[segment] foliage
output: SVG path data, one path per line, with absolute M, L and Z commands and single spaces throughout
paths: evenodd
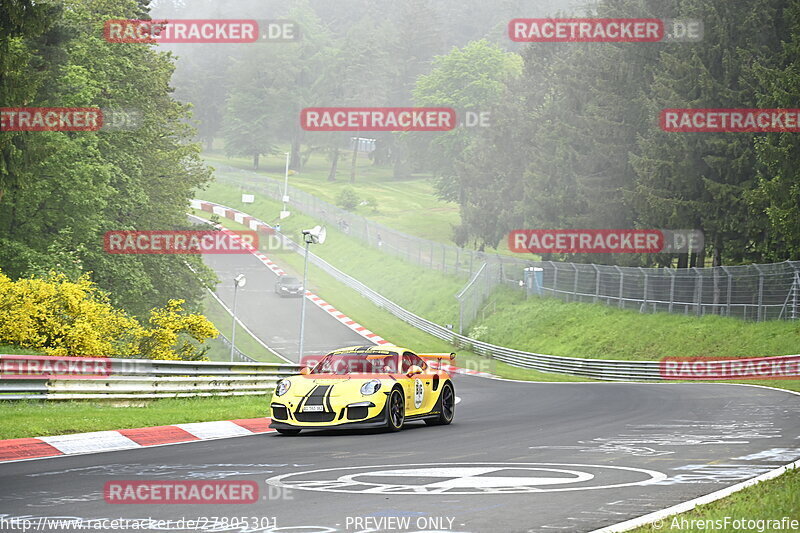
M 344 209 L 352 211 L 359 205 L 360 201 L 358 195 L 352 187 L 347 186 L 341 189 L 336 199 L 336 204 Z
M 0 132 L 0 268 L 13 279 L 45 276 L 51 269 L 73 278 L 91 270 L 98 286 L 108 292 L 111 303 L 136 316 L 146 316 L 150 308 L 164 305 L 178 293 L 190 308 L 198 308 L 204 285 L 213 282 L 212 272 L 204 267 L 199 256 L 152 255 L 110 255 L 103 250 L 103 234 L 109 230 L 176 230 L 186 225 L 185 210 L 194 190 L 209 181 L 211 175 L 198 158 L 199 147 L 189 142 L 195 133 L 187 123 L 189 108 L 173 100 L 169 83 L 174 67 L 174 58 L 151 45 L 112 43 L 103 40 L 103 22 L 110 18 L 147 18 L 146 2 L 134 0 L 69 0 L 62 3 L 15 1 L 1 9 L 21 10 L 1 17 L 3 29 L 0 33 L 0 100 L 6 106 L 98 107 L 102 109 L 137 111 L 139 122 L 135 129 L 76 132 Z
M 148 327 L 144 327 L 134 318 L 109 303 L 108 295 L 91 282 L 87 273 L 72 281 L 63 274 L 52 272 L 41 278 L 25 278 L 14 281 L 0 271 L 0 342 L 41 351 L 47 355 L 62 356 L 119 357 L 140 357 L 154 359 L 175 359 L 194 360 L 202 358 L 204 350 L 199 350 L 197 345 L 219 334 L 213 325 L 201 315 L 183 313 L 182 300 L 170 300 L 163 309 L 156 308 L 151 311 Z

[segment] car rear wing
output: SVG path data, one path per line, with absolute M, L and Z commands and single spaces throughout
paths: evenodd
M 420 354 L 416 354 L 422 358 L 439 359 L 443 359 L 454 360 L 457 354 L 453 352 L 451 353 L 442 353 Z

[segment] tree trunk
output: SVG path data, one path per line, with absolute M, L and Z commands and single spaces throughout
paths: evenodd
M 688 267 L 688 253 L 682 253 L 678 254 L 678 259 L 677 268 L 680 269 L 684 269 Z
M 260 154 L 258 153 L 254 153 L 253 156 L 253 168 L 254 170 L 258 170 L 259 166 L 259 160 Z
M 338 165 L 338 161 L 340 153 L 338 146 L 334 148 L 331 164 L 327 181 L 331 182 L 336 180 L 336 174 Z

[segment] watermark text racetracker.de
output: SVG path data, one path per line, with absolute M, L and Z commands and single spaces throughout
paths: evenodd
M 259 486 L 255 481 L 221 480 L 186 481 L 176 480 L 122 480 L 106 482 L 104 488 L 104 500 L 110 504 L 246 504 L 255 503 L 259 498 Z
M 248 254 L 259 247 L 259 236 L 257 232 L 248 230 L 240 231 L 192 230 L 149 230 L 143 231 L 123 230 L 106 232 L 104 236 L 104 248 L 107 253 L 114 254 Z
M 112 43 L 137 43 L 141 44 L 164 43 L 212 43 L 225 44 L 265 42 L 293 42 L 301 39 L 300 26 L 296 22 L 288 20 L 220 19 L 144 20 L 140 19 L 110 19 L 104 23 L 104 39 Z
M 704 132 L 759 133 L 777 132 L 792 133 L 800 133 L 800 109 L 762 109 L 740 108 L 718 108 L 688 109 L 670 108 L 661 110 L 660 117 L 660 126 L 663 131 L 670 132 L 681 132 L 700 133 Z
M 307 131 L 448 131 L 453 129 L 458 125 L 455 110 L 451 108 L 441 107 L 311 107 L 302 110 L 300 116 L 301 127 Z
M 196 533 L 200 531 L 241 531 L 264 532 L 273 531 L 278 528 L 276 516 L 210 516 L 184 517 L 168 519 L 150 517 L 144 518 L 86 518 L 70 516 L 18 516 L 0 515 L 0 531 L 25 533 L 36 531 L 42 532 L 57 531 L 71 533 L 75 531 L 169 531 L 173 533 Z
M 511 40 L 517 42 L 630 42 L 635 43 L 658 42 L 697 42 L 703 40 L 704 28 L 702 21 L 691 19 L 622 18 L 525 18 L 512 19 L 508 24 L 508 35 Z
M 663 358 L 660 362 L 660 375 L 663 379 L 674 380 L 719 380 L 742 379 L 800 379 L 800 355 L 780 356 L 736 359 L 716 357 L 671 357 Z
M 24 131 L 28 132 L 49 131 L 103 131 L 132 130 L 138 128 L 141 123 L 141 113 L 137 110 L 121 110 L 103 109 L 96 107 L 1 107 L 0 112 L 0 131 Z
M 703 251 L 703 233 L 698 230 L 621 229 L 563 229 L 555 230 L 521 229 L 511 231 L 508 236 L 509 250 L 518 253 L 682 253 Z

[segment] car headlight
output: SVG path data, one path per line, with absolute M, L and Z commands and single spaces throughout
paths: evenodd
M 381 387 L 381 381 L 376 379 L 367 382 L 362 385 L 361 390 L 361 394 L 366 396 L 367 395 L 371 395 L 379 391 Z
M 285 394 L 289 389 L 291 385 L 291 381 L 285 379 L 280 381 L 277 385 L 275 392 L 276 396 L 281 396 Z

